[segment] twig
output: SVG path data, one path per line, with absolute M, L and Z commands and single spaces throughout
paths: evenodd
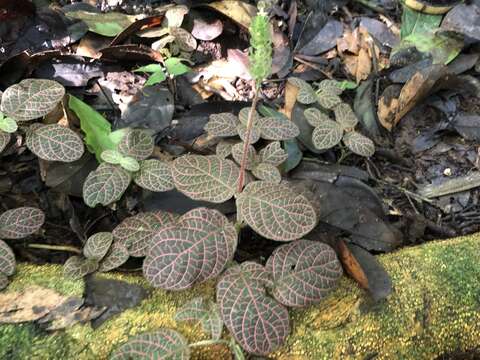
M 57 251 L 61 251 L 72 252 L 78 254 L 82 254 L 81 250 L 75 247 L 71 246 L 52 245 L 46 244 L 28 244 L 27 247 L 32 248 L 48 250 Z

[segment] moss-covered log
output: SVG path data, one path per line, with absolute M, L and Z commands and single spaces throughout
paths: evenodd
M 361 359 L 374 357 L 378 359 L 433 359 L 447 353 L 478 350 L 480 342 L 480 234 L 451 240 L 434 242 L 378 257 L 392 277 L 393 293 L 384 303 L 372 304 L 367 294 L 347 278 L 342 279 L 340 287 L 319 306 L 308 309 L 291 311 L 292 333 L 284 347 L 271 356 L 277 359 Z M 162 327 L 170 327 L 179 330 L 191 341 L 206 339 L 199 327 L 186 324 L 177 324 L 173 319 L 174 311 L 189 299 L 199 295 L 214 296 L 213 282 L 185 292 L 175 293 L 156 290 L 139 306 L 114 317 L 95 330 L 89 325 L 75 325 L 67 330 L 48 334 L 32 324 L 10 325 L 0 325 L 0 359 L 104 359 L 119 345 L 132 335 Z M 63 294 L 80 295 L 83 290 L 83 282 L 63 279 L 61 267 L 20 265 L 17 273 L 7 291 L 16 291 L 27 288 L 33 284 L 53 289 Z M 230 359 L 227 350 L 220 346 L 205 348 L 195 348 L 194 357 L 204 359 Z M 120 274 L 108 274 L 99 276 L 123 280 L 148 287 L 140 277 Z

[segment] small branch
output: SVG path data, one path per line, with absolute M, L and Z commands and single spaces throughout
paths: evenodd
M 70 246 L 51 245 L 47 244 L 28 244 L 27 247 L 32 248 L 48 250 L 57 251 L 63 251 L 70 252 L 78 254 L 82 254 L 82 251 L 76 247 Z
M 220 345 L 220 344 L 228 346 L 230 341 L 218 339 L 220 340 L 216 340 L 210 339 L 212 340 L 205 340 L 193 343 L 188 345 L 190 347 L 195 347 L 213 345 Z

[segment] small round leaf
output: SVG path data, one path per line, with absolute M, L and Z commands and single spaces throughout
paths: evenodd
M 10 134 L 6 133 L 2 131 L 0 131 L 0 153 L 5 149 L 8 144 L 10 140 Z
M 133 179 L 136 184 L 145 189 L 156 192 L 162 192 L 171 190 L 175 187 L 172 176 L 172 168 L 170 163 L 154 159 L 141 161 L 140 170 L 134 175 Z
M 251 110 L 251 107 L 245 107 L 247 108 L 242 108 L 239 113 L 238 117 L 241 123 L 245 126 L 246 126 L 248 122 L 248 118 Z M 257 126 L 256 125 L 260 119 L 260 116 L 256 110 L 254 110 L 253 119 L 253 126 Z
M 19 239 L 24 238 L 36 232 L 43 225 L 45 218 L 44 214 L 40 209 L 29 207 L 21 207 L 14 209 L 8 210 L 0 215 L 0 238 L 9 239 Z
M 262 180 L 268 181 L 277 184 L 281 182 L 281 176 L 280 172 L 277 167 L 271 164 L 265 163 L 261 163 L 253 169 L 252 173 L 257 179 Z
M 255 148 L 251 145 L 247 148 L 246 169 L 249 170 L 253 169 L 256 165 L 258 160 L 257 159 L 257 154 Z M 238 143 L 232 147 L 232 156 L 235 161 L 240 165 L 242 160 L 244 147 L 244 142 L 239 142 L 241 143 Z
M 341 87 L 339 82 L 335 80 L 326 79 L 326 80 L 321 81 L 318 88 L 320 92 L 324 93 L 328 93 L 336 95 L 340 95 L 343 93 L 343 89 Z
M 112 233 L 108 232 L 99 232 L 89 237 L 83 249 L 83 253 L 86 258 L 100 261 L 99 260 L 103 259 L 109 250 L 113 241 L 113 237 Z
M 65 262 L 64 267 L 64 276 L 70 278 L 75 279 L 79 279 L 88 274 L 92 273 L 98 269 L 98 262 L 94 260 L 86 259 L 82 257 L 78 256 L 72 256 Z
M 210 136 L 224 137 L 237 136 L 237 126 L 239 122 L 238 118 L 234 115 L 230 113 L 219 113 L 210 115 L 208 123 L 204 127 L 205 131 L 208 132 Z
M 300 88 L 297 95 L 297 100 L 302 104 L 310 105 L 310 104 L 314 103 L 318 100 L 318 96 L 312 87 L 309 86 L 308 88 Z
M 226 201 L 232 197 L 236 191 L 236 188 L 239 175 L 239 168 L 233 161 L 226 159 L 221 159 L 215 155 L 211 156 L 186 155 L 173 160 L 172 170 L 172 174 L 175 185 L 177 189 L 194 200 L 202 200 L 216 203 L 220 203 Z
M 15 270 L 16 263 L 14 254 L 10 247 L 2 240 L 0 240 L 0 274 L 2 274 L 6 276 L 10 276 L 14 274 Z
M 9 117 L 1 117 L 0 115 L 0 130 L 7 133 L 13 133 L 18 130 L 18 126 L 15 120 Z
M 289 77 L 287 81 L 291 84 L 295 86 L 300 89 L 305 88 L 311 88 L 311 85 L 303 79 L 295 77 Z
M 118 200 L 126 190 L 131 180 L 129 173 L 121 167 L 105 163 L 101 163 L 97 169 L 89 174 L 86 179 L 83 186 L 83 198 L 86 204 L 91 207 L 94 207 L 99 204 L 106 206 Z
M 171 329 L 164 328 L 154 332 L 137 335 L 130 339 L 117 350 L 109 360 L 137 360 L 146 359 L 165 360 L 188 360 L 190 357 L 190 349 L 188 346 L 188 341 L 179 333 Z
M 304 111 L 304 113 L 305 117 L 310 125 L 314 127 L 316 127 L 321 126 L 324 122 L 328 121 L 332 121 L 329 116 L 320 110 L 316 108 L 309 108 Z
M 1 110 L 7 115 L 18 121 L 26 121 L 35 119 L 41 117 L 50 113 L 61 100 L 65 94 L 65 90 L 63 86 L 57 82 L 52 80 L 38 79 L 26 79 L 18 83 L 7 88 L 3 94 L 1 104 Z
M 114 242 L 110 248 L 108 252 L 101 262 L 99 266 L 98 271 L 103 272 L 107 272 L 116 268 L 124 264 L 128 260 L 129 254 L 127 249 L 122 243 Z
M 121 139 L 118 145 L 118 151 L 124 155 L 124 156 L 131 157 L 139 161 L 146 159 L 151 155 L 154 149 L 154 143 L 152 135 L 146 130 L 138 129 L 132 129 L 125 134 Z
M 345 103 L 341 103 L 334 108 L 335 116 L 336 121 L 340 124 L 341 124 L 344 129 L 349 129 L 353 128 L 357 125 L 358 121 L 358 119 L 353 111 L 349 105 Z
M 314 241 L 306 240 L 299 240 L 294 242 L 280 246 L 273 253 L 268 260 L 266 266 L 266 270 L 273 276 L 274 284 L 272 295 L 281 303 L 290 307 L 303 307 L 318 303 L 333 289 L 336 287 L 337 283 L 343 272 L 334 250 L 326 244 Z
M 372 140 L 357 132 L 353 131 L 345 134 L 343 141 L 346 146 L 354 153 L 361 156 L 368 157 L 372 156 L 375 152 L 375 146 Z
M 234 144 L 234 142 L 226 141 L 221 141 L 217 144 L 216 149 L 216 155 L 223 159 L 224 159 L 230 155 Z
M 195 38 L 191 35 L 191 33 L 184 29 L 179 27 L 173 27 L 171 28 L 170 29 L 170 34 L 175 37 L 175 42 L 182 51 L 190 52 L 194 51 L 197 47 L 197 42 Z
M 298 239 L 309 233 L 315 226 L 317 222 L 315 210 L 308 200 L 302 195 L 298 195 L 285 185 L 262 181 L 257 181 L 248 184 L 240 195 L 238 195 L 237 204 L 242 219 L 259 234 L 271 240 L 286 241 Z
M 101 159 L 107 163 L 116 165 L 120 163 L 122 159 L 123 155 L 119 152 L 115 150 L 104 150 L 101 154 Z
M 217 285 L 217 299 L 223 321 L 238 343 L 249 353 L 259 355 L 265 355 L 274 351 L 284 343 L 290 332 L 289 316 L 286 308 L 268 295 L 266 289 L 272 283 L 269 275 L 261 264 L 250 262 L 246 262 L 227 269 Z
M 294 138 L 300 134 L 299 128 L 296 124 L 285 117 L 265 117 L 260 120 L 259 125 L 260 133 L 262 138 L 268 140 L 286 140 Z
M 122 157 L 119 165 L 124 169 L 130 172 L 136 172 L 140 170 L 140 165 L 136 159 L 132 157 L 127 157 L 129 156 L 125 157 Z
M 276 166 L 282 164 L 288 157 L 287 153 L 281 148 L 280 142 L 274 141 L 269 144 L 259 152 L 260 157 L 262 163 L 270 164 Z
M 343 130 L 342 126 L 338 123 L 332 120 L 325 120 L 318 126 L 314 128 L 312 135 L 312 141 L 315 147 L 320 150 L 329 149 L 340 143 L 342 139 L 343 134 Z
M 2 273 L 0 273 L 0 291 L 4 289 L 8 286 L 9 282 L 9 280 L 7 276 Z
M 331 110 L 342 102 L 339 96 L 332 93 L 322 92 L 323 93 L 319 94 L 317 99 L 319 104 L 324 108 L 327 109 Z
M 211 339 L 218 340 L 221 336 L 223 325 L 223 321 L 216 306 L 210 302 L 207 303 L 202 297 L 196 297 L 180 308 L 175 315 L 175 321 L 198 321 L 201 323 L 203 331 L 211 335 Z
M 247 129 L 245 125 L 241 124 L 240 123 L 237 127 L 237 133 L 242 141 L 246 143 L 247 135 Z M 260 132 L 256 127 L 252 127 L 251 129 L 250 136 L 250 142 L 248 143 L 252 144 L 256 143 L 260 138 Z
M 73 130 L 57 124 L 51 124 L 36 128 L 28 134 L 26 141 L 27 146 L 35 155 L 44 160 L 51 161 L 72 162 L 77 160 L 83 155 L 84 149 L 83 141 Z
M 155 287 L 170 290 L 180 290 L 185 289 L 219 275 L 233 256 L 237 243 L 237 233 L 234 227 L 223 214 L 216 210 L 204 208 L 196 208 L 183 215 L 175 225 L 161 229 L 155 236 L 143 265 L 143 272 L 146 279 Z

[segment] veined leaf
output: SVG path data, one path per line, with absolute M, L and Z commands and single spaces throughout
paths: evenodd
M 285 185 L 262 181 L 258 181 L 247 184 L 242 193 L 238 195 L 237 204 L 242 219 L 259 234 L 269 239 L 281 241 L 288 241 L 298 239 L 309 233 L 314 228 L 317 223 L 315 210 L 308 200 L 302 195 L 298 195 Z
M 0 240 L 0 274 L 2 274 L 6 276 L 10 276 L 14 274 L 15 270 L 16 263 L 14 254 L 10 247 L 2 240 Z M 1 285 L 0 288 L 1 290 Z
M 286 308 L 268 295 L 266 290 L 272 283 L 271 279 L 264 267 L 259 264 L 251 262 L 246 262 L 227 269 L 217 285 L 217 300 L 219 304 L 222 318 L 226 326 L 240 345 L 249 353 L 260 355 L 265 355 L 274 351 L 283 344 L 290 332 L 289 316 Z
M 123 157 L 121 153 L 115 150 L 106 150 L 101 153 L 101 159 L 107 163 L 115 165 L 120 164 L 120 162 L 122 158 Z
M 182 215 L 175 225 L 161 229 L 155 236 L 143 265 L 143 272 L 146 279 L 155 287 L 170 290 L 180 290 L 188 288 L 196 283 L 200 283 L 217 276 L 222 272 L 228 261 L 232 259 L 237 243 L 237 233 L 234 227 L 223 214 L 216 210 L 204 208 L 197 208 Z
M 375 146 L 372 140 L 355 131 L 344 134 L 343 141 L 348 148 L 354 153 L 361 156 L 368 157 L 372 156 L 375 152 Z
M 332 121 L 330 117 L 326 114 L 320 110 L 316 108 L 309 108 L 304 111 L 304 113 L 305 117 L 310 125 L 314 127 L 322 126 L 323 123 L 327 121 Z
M 165 60 L 165 65 L 168 73 L 172 76 L 179 76 L 189 72 L 191 70 L 189 67 L 182 63 L 182 59 L 174 57 L 169 58 Z
M 228 137 L 237 135 L 237 126 L 239 122 L 238 118 L 234 115 L 230 113 L 211 114 L 208 122 L 204 128 L 210 135 L 220 137 Z
M 98 262 L 95 260 L 86 259 L 82 257 L 78 256 L 72 256 L 65 262 L 64 267 L 64 276 L 70 278 L 75 279 L 79 279 L 88 274 L 92 273 L 98 269 Z
M 111 125 L 104 117 L 84 102 L 69 94 L 69 108 L 76 114 L 80 121 L 81 128 L 85 135 L 84 139 L 88 149 L 90 152 L 95 154 L 98 161 L 101 162 L 101 153 L 106 150 L 115 150 L 116 146 L 109 136 L 111 132 Z
M 286 152 L 281 148 L 280 142 L 274 141 L 269 144 L 259 152 L 259 155 L 262 163 L 269 164 L 276 166 L 280 165 L 282 163 L 286 160 L 288 156 Z
M 4 289 L 8 286 L 9 282 L 9 280 L 7 276 L 0 272 L 0 291 Z
M 63 126 L 56 124 L 51 124 L 39 127 L 29 133 L 26 139 L 26 145 L 35 155 L 44 160 L 51 161 L 72 162 L 80 159 L 84 151 L 84 147 L 82 139 L 72 130 Z
M 273 253 L 268 260 L 265 266 L 267 271 L 272 274 L 274 282 L 272 294 L 280 303 L 290 307 L 303 307 L 318 303 L 333 289 L 336 287 L 337 283 L 343 272 L 334 250 L 329 246 L 323 243 L 307 240 L 299 240 L 294 242 L 280 246 Z
M 113 143 L 115 148 L 118 146 L 118 145 L 122 140 L 131 130 L 130 128 L 123 128 L 110 132 L 108 135 L 109 140 Z
M 120 198 L 126 190 L 131 180 L 129 173 L 121 167 L 105 163 L 101 163 L 96 170 L 91 172 L 86 179 L 83 186 L 83 197 L 86 204 L 91 207 L 94 207 L 99 204 L 106 206 L 120 199 Z
M 11 86 L 5 90 L 2 96 L 1 105 L 1 111 L 10 117 L 17 121 L 27 121 L 39 118 L 51 112 L 62 99 L 65 94 L 65 90 L 63 86 L 57 82 L 52 80 L 38 79 L 25 79 L 19 83 Z
M 136 184 L 145 189 L 156 192 L 162 192 L 172 190 L 175 186 L 173 181 L 171 163 L 153 159 L 141 161 L 140 170 L 135 174 L 133 179 Z
M 178 218 L 178 215 L 162 211 L 158 211 L 154 212 L 140 213 L 139 214 L 125 219 L 114 229 L 112 233 L 115 239 L 126 247 L 131 256 L 142 257 L 147 255 L 149 246 L 150 246 L 153 238 L 157 232 L 163 228 L 173 226 Z
M 299 89 L 305 88 L 309 88 L 313 90 L 313 89 L 309 83 L 304 80 L 300 78 L 294 77 L 289 77 L 287 80 L 289 83 L 295 86 Z
M 147 130 L 137 129 L 132 129 L 125 134 L 120 141 L 118 145 L 118 151 L 122 153 L 125 156 L 131 157 L 139 161 L 147 159 L 152 153 L 154 149 L 154 142 L 151 134 Z
M 353 111 L 349 105 L 345 103 L 341 103 L 334 108 L 335 116 L 336 121 L 345 129 L 352 129 L 357 125 L 358 121 L 358 119 Z
M 239 120 L 242 124 L 246 126 L 248 122 L 248 117 L 250 113 L 251 107 L 246 107 L 241 109 L 238 116 Z M 253 121 L 253 126 L 256 126 L 258 123 L 260 119 L 260 116 L 256 110 L 254 110 Z
M 257 156 L 257 154 L 255 149 L 251 144 L 247 149 L 246 169 L 249 170 L 253 169 L 256 165 L 258 161 Z M 243 155 L 244 143 L 240 142 L 238 143 L 232 147 L 232 156 L 235 161 L 240 165 L 242 160 Z
M 129 254 L 127 248 L 122 244 L 114 241 L 108 252 L 101 262 L 99 266 L 98 271 L 103 272 L 107 272 L 116 268 L 124 264 L 128 260 Z
M 217 144 L 216 149 L 216 155 L 223 159 L 227 157 L 231 154 L 232 148 L 235 143 L 230 141 L 221 141 Z
M 287 140 L 295 137 L 299 135 L 300 131 L 296 124 L 285 117 L 266 117 L 260 119 L 258 128 L 259 126 L 260 133 L 262 138 L 268 140 Z
M 315 147 L 320 150 L 329 149 L 340 143 L 344 132 L 342 126 L 338 123 L 332 120 L 325 120 L 318 126 L 314 128 L 312 135 L 312 141 Z
M 319 94 L 317 99 L 319 104 L 324 108 L 330 110 L 334 108 L 342 102 L 339 96 L 335 94 L 326 92 L 323 92 Z
M 190 52 L 194 51 L 197 47 L 197 42 L 195 38 L 191 35 L 191 33 L 184 29 L 179 27 L 173 27 L 171 28 L 170 29 L 170 34 L 175 37 L 175 42 L 182 51 Z
M 277 167 L 271 164 L 265 163 L 260 163 L 253 169 L 252 173 L 257 179 L 262 180 L 268 181 L 273 183 L 278 184 L 281 182 L 281 176 L 280 172 Z
M 239 173 L 239 167 L 229 159 L 221 159 L 215 155 L 211 156 L 186 155 L 173 160 L 172 170 L 172 174 L 175 185 L 177 189 L 194 200 L 202 200 L 217 203 L 225 202 L 235 194 Z
M 242 141 L 245 142 L 247 141 L 247 129 L 245 125 L 241 124 L 240 123 L 237 127 L 237 133 Z M 252 144 L 256 143 L 260 138 L 260 133 L 257 127 L 252 127 L 251 130 L 250 135 L 250 139 L 249 143 Z
M 223 321 L 221 317 L 217 305 L 210 302 L 207 303 L 202 297 L 196 297 L 180 308 L 175 315 L 175 321 L 199 321 L 204 332 L 211 334 L 212 340 L 218 340 L 221 336 L 223 325 Z
M 18 130 L 18 126 L 15 120 L 9 117 L 4 117 L 2 113 L 0 111 L 0 130 L 6 133 L 13 133 Z
M 137 16 L 124 14 L 117 12 L 100 13 L 81 10 L 73 11 L 66 12 L 66 16 L 72 18 L 81 20 L 87 24 L 89 31 L 108 37 L 113 37 L 119 34 L 137 20 Z
M 111 246 L 113 241 L 113 237 L 112 233 L 108 232 L 99 232 L 89 237 L 83 249 L 83 254 L 86 258 L 99 261 L 105 257 Z
M 327 79 L 320 82 L 318 89 L 321 93 L 329 93 L 335 95 L 340 95 L 344 92 L 343 91 L 341 83 L 335 80 L 334 80 Z
M 132 157 L 126 156 L 127 157 L 122 157 L 119 164 L 122 168 L 130 172 L 136 172 L 140 170 L 140 165 L 136 159 Z
M 5 149 L 8 144 L 10 140 L 10 134 L 6 133 L 2 131 L 0 131 L 0 153 Z
M 43 225 L 45 218 L 44 213 L 39 209 L 31 207 L 22 207 L 8 210 L 0 215 L 0 238 L 9 239 L 20 239 L 28 236 L 36 232 Z
M 116 350 L 110 360 L 131 360 L 135 359 L 168 360 L 188 360 L 190 357 L 190 349 L 187 340 L 179 333 L 171 329 L 163 328 L 154 332 L 137 335 L 130 339 Z
M 318 96 L 316 92 L 315 92 L 313 88 L 309 87 L 310 88 L 300 88 L 297 95 L 297 99 L 300 103 L 308 105 L 312 104 L 318 101 Z
M 166 80 L 167 77 L 163 71 L 159 71 L 150 75 L 144 85 L 145 86 L 152 86 L 156 84 L 158 84 Z

